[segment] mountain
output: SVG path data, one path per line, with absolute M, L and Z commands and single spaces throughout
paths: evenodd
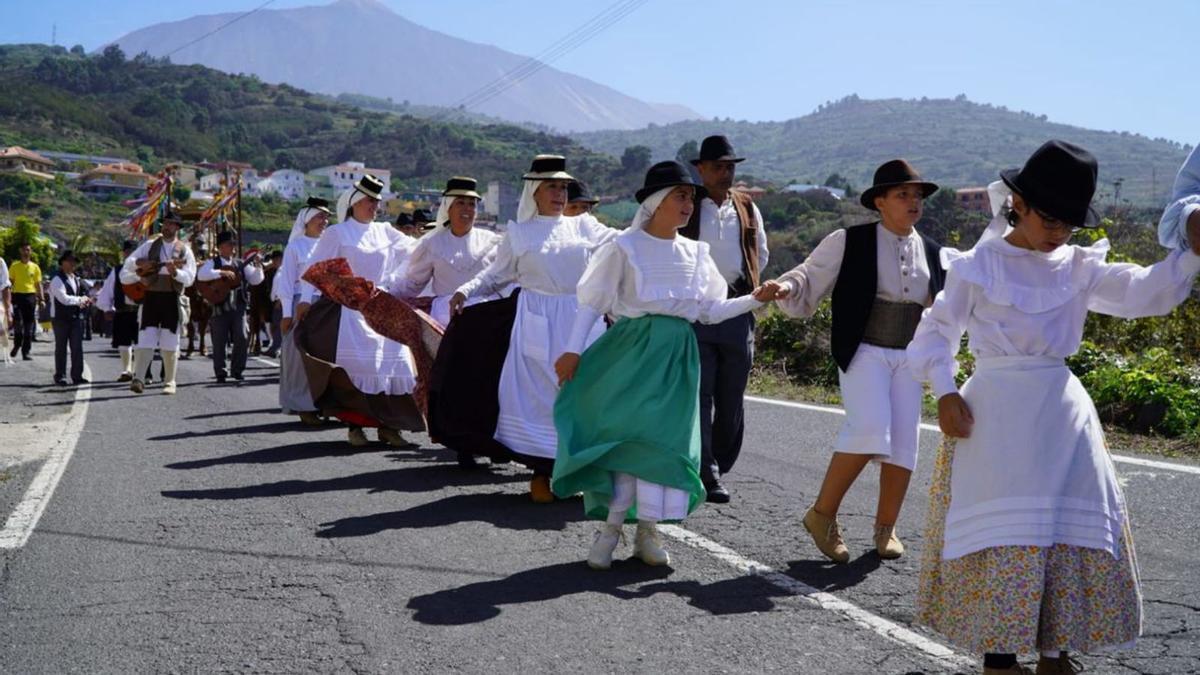
M 739 167 L 742 173 L 776 181 L 820 182 L 836 171 L 860 190 L 871 183 L 874 168 L 895 156 L 907 158 L 930 180 L 951 187 L 983 186 L 996 179 L 1000 169 L 1020 166 L 1032 151 L 1047 139 L 1058 138 L 1076 143 L 1092 151 L 1099 160 L 1102 199 L 1111 199 L 1114 179 L 1123 179 L 1121 198 L 1145 204 L 1162 203 L 1189 148 L 1165 139 L 1152 139 L 1131 133 L 1097 131 L 1050 122 L 1046 117 L 973 102 L 964 99 L 865 100 L 853 95 L 823 106 L 812 114 L 782 122 L 750 122 L 727 120 L 688 121 L 633 131 L 603 131 L 571 134 L 574 139 L 595 150 L 619 156 L 627 146 L 650 146 L 654 160 L 674 158 L 684 143 L 719 133 L 728 135 L 736 148 L 748 160 Z
M 183 48 L 169 56 L 174 63 L 203 65 L 226 72 L 252 74 L 267 82 L 288 84 L 325 95 L 357 94 L 427 105 L 451 106 L 525 62 L 527 57 L 447 35 L 410 22 L 375 0 L 340 0 L 328 5 L 256 12 L 226 26 L 237 14 L 208 15 L 149 26 L 114 41 L 130 56 L 144 52 L 158 58 L 219 28 L 219 34 Z M 590 80 L 547 67 L 472 109 L 513 122 L 527 122 L 563 130 L 630 129 L 700 117 L 682 106 L 647 103 Z
M 354 159 L 392 171 L 393 178 L 413 186 L 441 184 L 450 175 L 472 175 L 481 181 L 502 180 L 516 184 L 534 154 L 551 151 L 569 156 L 571 169 L 603 189 L 629 193 L 640 176 L 627 175 L 615 158 L 586 150 L 566 137 L 500 124 L 462 124 L 366 110 L 285 85 L 268 85 L 254 77 L 230 75 L 200 66 L 175 65 L 143 56 L 128 61 L 116 46 L 94 56 L 42 45 L 0 45 L 0 85 L 6 93 L 0 99 L 0 147 L 12 145 L 48 150 L 130 157 L 155 170 L 168 161 L 232 160 L 250 162 L 260 169 L 294 168 L 304 170 Z

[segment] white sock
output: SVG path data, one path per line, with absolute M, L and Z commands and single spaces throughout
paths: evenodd
M 624 524 L 627 512 L 627 510 L 610 510 L 606 522 L 610 525 L 620 526 Z
M 118 348 L 123 370 L 122 373 L 132 373 L 132 348 L 129 346 L 122 346 Z
M 143 377 L 147 367 L 153 360 L 154 349 L 148 349 L 138 348 L 133 350 L 133 370 L 134 378 L 139 380 Z

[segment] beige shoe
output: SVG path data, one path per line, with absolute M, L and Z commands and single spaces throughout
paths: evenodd
M 356 447 L 363 447 L 369 444 L 369 442 L 364 432 L 361 428 L 355 427 L 348 430 L 348 440 L 351 446 Z
M 400 432 L 390 428 L 378 427 L 378 437 L 380 441 L 392 447 L 399 448 L 406 448 L 417 447 L 417 444 L 411 442 L 404 438 Z
M 611 568 L 613 554 L 617 545 L 625 539 L 622 526 L 605 523 L 596 534 L 587 558 L 587 563 L 592 569 L 601 570 L 607 570 Z
M 302 423 L 308 426 L 319 426 L 322 424 L 322 420 L 316 412 L 309 411 L 299 412 L 299 418 Z
M 175 381 L 169 381 L 164 384 L 163 388 L 162 393 L 168 395 L 172 395 L 176 394 L 177 389 Z
M 1057 658 L 1050 658 L 1040 655 L 1036 670 L 1035 675 L 1077 675 L 1085 670 L 1080 662 L 1073 658 L 1064 650 Z
M 894 525 L 877 525 L 875 529 L 874 541 L 879 557 L 886 560 L 896 559 L 901 557 L 904 553 L 905 549 L 903 545 L 895 535 L 895 529 Z
M 660 538 L 654 522 L 638 520 L 634 548 L 634 556 L 641 559 L 645 564 L 653 566 L 662 566 L 670 564 L 670 557 L 668 552 L 662 547 Z
M 1033 670 L 1018 663 L 1010 668 L 983 668 L 983 675 L 1035 675 Z
M 835 562 L 842 563 L 847 563 L 850 557 L 849 552 L 842 539 L 839 526 L 836 519 L 821 514 L 810 508 L 804 516 L 803 521 L 804 526 L 812 537 L 816 546 L 822 553 Z
M 162 353 L 164 377 L 165 381 L 163 391 L 164 394 L 172 395 L 176 393 L 176 375 L 178 356 L 178 351 L 172 351 L 164 350 Z

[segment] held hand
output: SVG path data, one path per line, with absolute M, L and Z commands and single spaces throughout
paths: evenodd
M 962 438 L 969 438 L 974 422 L 970 408 L 958 392 L 942 396 L 938 401 L 938 416 L 940 429 L 947 437 Z
M 762 283 L 753 293 L 754 298 L 761 302 L 769 302 L 781 297 L 785 289 L 778 281 L 773 280 Z
M 220 274 L 222 278 L 232 281 L 235 277 L 234 271 L 230 270 L 220 270 Z
M 1200 210 L 1195 210 L 1189 217 L 1187 223 L 1187 238 L 1190 243 L 1192 251 L 1200 256 Z
M 557 376 L 558 375 L 560 387 L 567 382 L 571 381 L 574 377 L 580 361 L 580 354 L 567 352 L 560 356 L 554 365 Z
M 289 333 L 292 327 L 293 323 L 293 319 L 290 317 L 284 317 L 280 319 L 280 324 L 281 332 L 285 335 Z
M 457 315 L 461 314 L 465 305 L 466 299 L 465 295 L 459 292 L 456 292 L 449 301 L 449 308 L 452 315 Z
M 295 308 L 293 324 L 301 322 L 309 310 L 311 304 L 306 302 L 302 302 Z
M 169 260 L 164 266 L 167 272 L 168 276 L 174 276 L 178 270 L 177 264 L 175 260 Z

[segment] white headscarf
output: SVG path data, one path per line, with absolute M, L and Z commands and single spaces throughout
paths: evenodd
M 289 244 L 299 237 L 306 236 L 306 227 L 309 220 L 319 213 L 317 209 L 310 207 L 305 207 L 299 211 L 296 217 L 287 241 Z
M 357 189 L 352 187 L 342 193 L 337 200 L 337 207 L 336 212 L 339 223 L 347 220 L 350 216 L 351 210 L 355 204 L 368 196 Z
M 670 186 L 661 189 L 647 197 L 640 205 L 636 212 L 631 225 L 631 229 L 643 229 L 645 224 L 649 222 L 661 204 L 665 199 L 677 186 Z
M 975 246 L 988 240 L 1005 236 L 1010 230 L 1010 226 L 1005 215 L 1006 207 L 1011 209 L 1011 197 L 1013 192 L 1007 184 L 998 180 L 988 185 L 987 190 L 991 209 L 993 216 L 988 226 Z
M 443 195 L 435 218 L 435 224 L 441 226 L 446 225 L 449 219 L 449 210 L 456 197 Z
M 537 203 L 534 198 L 534 194 L 539 186 L 546 181 L 538 180 L 525 180 L 523 189 L 518 206 L 516 222 L 525 222 L 531 220 L 539 214 Z

